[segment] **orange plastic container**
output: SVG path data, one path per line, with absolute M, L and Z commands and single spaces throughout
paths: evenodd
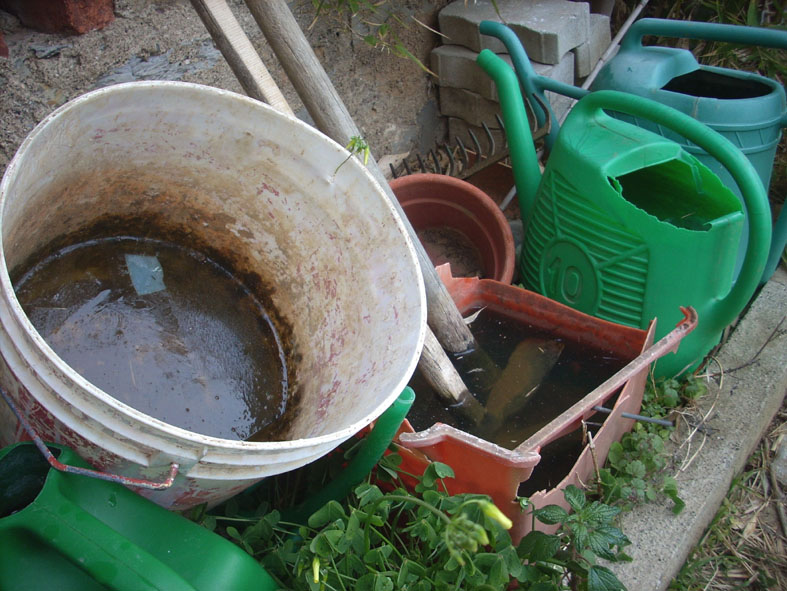
M 582 344 L 584 348 L 608 351 L 627 362 L 625 366 L 511 451 L 442 422 L 417 433 L 406 420 L 395 441 L 402 457 L 404 471 L 421 474 L 430 461 L 440 461 L 453 467 L 456 476 L 446 482 L 449 493 L 486 493 L 515 522 L 510 534 L 516 544 L 530 529 L 532 516 L 522 513 L 516 499 L 521 484 L 529 479 L 542 458 L 541 448 L 573 432 L 594 415 L 605 418 L 594 438 L 596 460 L 603 466 L 610 446 L 632 427 L 634 420 L 622 417 L 622 413 L 639 413 L 650 364 L 669 351 L 674 351 L 682 338 L 696 326 L 696 317 L 693 313 L 673 331 L 654 345 L 655 320 L 647 331 L 605 321 L 582 313 L 533 292 L 495 281 L 452 277 L 447 264 L 437 269 L 459 310 L 465 313 L 484 306 L 511 319 L 547 332 L 555 337 Z M 566 505 L 561 490 L 571 483 L 579 486 L 592 480 L 594 472 L 590 451 L 586 446 L 572 467 L 554 488 L 529 495 L 534 507 L 552 504 Z M 592 409 L 609 402 L 616 396 L 611 414 L 605 417 Z

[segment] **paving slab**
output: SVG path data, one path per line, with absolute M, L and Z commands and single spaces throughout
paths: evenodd
M 740 473 L 784 400 L 787 389 L 787 321 L 778 327 L 787 312 L 787 272 L 782 265 L 764 287 L 740 321 L 729 339 L 715 356 L 718 362 L 708 369 L 712 372 L 724 371 L 710 386 L 710 392 L 699 402 L 702 416 L 708 415 L 703 427 L 707 432 L 694 434 L 690 449 L 671 446 L 679 459 L 673 472 L 676 476 L 680 496 L 686 503 L 685 509 L 676 517 L 667 506 L 657 503 L 640 506 L 622 516 L 622 528 L 633 544 L 625 549 L 633 559 L 632 563 L 609 565 L 629 591 L 664 591 L 678 572 L 712 520 L 726 495 L 733 478 Z
M 487 99 L 494 101 L 499 101 L 496 85 L 491 78 L 476 62 L 478 52 L 459 45 L 442 45 L 435 48 L 430 54 L 430 66 L 432 70 L 438 77 L 438 84 L 442 87 L 460 88 L 472 91 Z M 575 56 L 571 53 L 566 53 L 558 64 L 546 64 L 530 61 L 536 74 L 570 84 L 574 84 Z M 512 60 L 507 53 L 497 54 L 512 67 Z
M 610 44 L 611 40 L 610 18 L 602 14 L 591 13 L 588 40 L 572 50 L 575 56 L 575 80 L 581 80 L 588 76 Z
M 440 112 L 444 116 L 461 118 L 470 125 L 480 127 L 485 121 L 489 126 L 495 121 L 495 114 L 500 114 L 500 108 L 495 90 L 495 100 L 486 97 L 480 93 L 460 87 L 459 88 L 441 85 L 439 91 Z M 557 66 L 539 64 L 535 71 L 549 69 L 549 77 L 569 84 L 573 84 L 574 66 L 574 53 L 568 52 Z M 546 95 L 557 117 L 561 117 L 570 107 L 573 101 L 567 97 L 549 92 Z M 478 76 L 488 77 L 473 60 L 467 59 L 464 63 L 468 70 L 478 68 Z M 460 76 L 467 79 L 470 83 L 478 88 L 477 83 L 472 83 L 469 76 Z M 477 55 L 471 51 L 470 55 Z
M 566 53 L 587 41 L 589 33 L 589 4 L 585 2 L 573 2 L 566 0 L 496 0 L 499 14 L 490 0 L 478 0 L 474 2 L 456 0 L 440 11 L 438 18 L 440 32 L 448 37 L 447 43 L 464 46 L 477 52 L 487 48 L 497 53 L 506 52 L 505 47 L 497 38 L 480 34 L 478 28 L 482 20 L 504 21 L 521 41 L 530 59 L 544 64 L 557 64 Z

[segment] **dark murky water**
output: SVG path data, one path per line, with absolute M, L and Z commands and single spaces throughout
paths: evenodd
M 537 388 L 528 395 L 531 388 L 527 386 L 519 396 L 525 396 L 524 403 L 514 412 L 503 415 L 503 422 L 490 433 L 487 425 L 474 425 L 457 411 L 445 406 L 418 371 L 410 382 L 416 394 L 416 400 L 408 418 L 416 430 L 422 430 L 439 421 L 453 426 L 509 449 L 516 447 L 623 367 L 627 362 L 603 351 L 587 349 L 569 341 L 564 342 L 494 311 L 484 309 L 470 327 L 480 346 L 500 369 L 506 368 L 518 346 L 524 341 L 539 344 L 531 348 L 533 359 L 529 364 L 526 360 L 513 366 L 514 374 L 504 371 L 507 382 L 529 384 L 533 378 L 532 372 L 538 373 Z M 488 384 L 482 389 L 478 385 L 484 383 L 482 371 L 471 358 L 457 360 L 456 366 L 465 383 L 482 403 L 490 402 L 490 389 Z M 557 346 L 562 349 L 556 362 L 547 354 Z
M 244 440 L 273 423 L 284 414 L 288 389 L 285 351 L 269 317 L 259 300 L 226 270 L 197 252 L 165 242 L 130 238 L 110 238 L 83 242 L 60 250 L 25 272 L 16 283 L 17 297 L 34 326 L 56 353 L 82 376 L 117 399 L 160 420 L 194 432 L 229 439 Z
M 581 454 L 585 444 L 582 434 L 582 429 L 580 428 L 559 438 L 540 449 L 541 459 L 528 479 L 520 484 L 517 494 L 525 497 L 530 496 L 541 490 L 550 490 L 557 486 L 568 474 Z

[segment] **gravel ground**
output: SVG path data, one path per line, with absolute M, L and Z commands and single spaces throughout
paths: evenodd
M 103 29 L 76 36 L 38 33 L 22 26 L 14 16 L 0 10 L 0 25 L 11 55 L 0 62 L 0 172 L 35 125 L 61 104 L 92 89 L 120 82 L 149 79 L 183 80 L 243 92 L 188 0 L 115 0 L 115 20 Z M 387 154 L 406 152 L 412 148 L 432 146 L 434 134 L 439 132 L 434 88 L 428 77 L 414 62 L 377 50 L 342 28 L 346 24 L 329 15 L 322 18 L 311 28 L 315 10 L 309 0 L 291 2 L 291 9 L 377 158 Z M 229 0 L 234 12 L 296 113 L 305 121 L 310 119 L 242 1 Z M 438 37 L 413 21 L 402 34 L 402 41 L 424 62 Z M 429 3 L 424 0 L 402 2 L 403 9 L 425 23 L 436 23 L 437 8 L 446 2 Z

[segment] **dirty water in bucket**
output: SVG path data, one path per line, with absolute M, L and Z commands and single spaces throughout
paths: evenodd
M 503 413 L 504 421 L 490 433 L 487 422 L 473 424 L 457 409 L 446 406 L 418 371 L 409 384 L 416 393 L 416 402 L 407 418 L 416 430 L 426 429 L 436 422 L 445 423 L 492 442 L 506 449 L 513 449 L 574 404 L 623 367 L 628 361 L 602 350 L 585 347 L 571 341 L 560 339 L 493 310 L 483 309 L 470 326 L 480 347 L 502 371 L 500 381 L 513 386 L 512 396 L 523 398 L 513 413 Z M 494 411 L 492 393 L 499 384 L 495 383 L 483 390 L 475 386 L 484 381 L 479 374 L 485 370 L 474 363 L 471 354 L 468 358 L 455 360 L 455 364 L 466 385 L 481 403 L 487 405 L 487 412 Z
M 86 239 L 32 260 L 39 261 L 18 273 L 15 285 L 17 296 L 30 321 L 55 352 L 79 374 L 118 400 L 167 423 L 204 435 L 243 441 L 273 426 L 283 416 L 287 402 L 288 376 L 284 347 L 265 309 L 255 295 L 223 267 L 197 251 L 165 241 L 127 237 Z

